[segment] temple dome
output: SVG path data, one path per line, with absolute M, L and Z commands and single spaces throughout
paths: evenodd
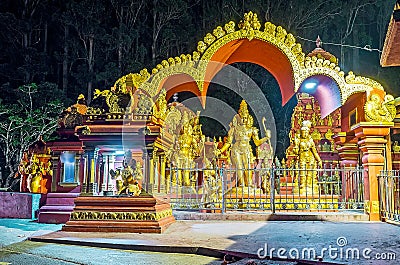
M 322 44 L 320 37 L 318 36 L 316 40 L 316 46 L 317 46 L 313 51 L 308 54 L 307 53 L 307 57 L 315 57 L 328 60 L 336 64 L 338 64 L 338 60 L 335 56 L 321 48 L 321 42 Z

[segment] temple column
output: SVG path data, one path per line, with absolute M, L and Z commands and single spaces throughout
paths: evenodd
M 160 192 L 165 193 L 166 191 L 166 163 L 165 154 L 162 154 L 160 158 Z
M 102 174 L 103 176 L 102 191 L 108 191 L 109 179 L 108 180 L 109 164 L 109 155 L 107 154 L 105 154 L 102 159 L 103 159 L 102 164 L 103 162 L 103 170 Z
M 359 151 L 357 138 L 354 135 L 350 136 L 345 133 L 347 132 L 341 132 L 336 135 L 332 138 L 335 140 L 335 144 L 337 145 L 337 149 L 340 159 L 340 166 L 343 167 L 355 167 L 358 165 L 359 161 L 358 162 L 359 156 Z
M 104 170 L 105 168 L 103 156 L 102 154 L 99 154 L 98 162 L 98 177 L 99 181 L 98 186 L 98 193 L 101 193 L 102 195 L 104 188 L 103 190 L 103 185 L 106 181 L 105 177 L 104 176 Z
M 85 173 L 85 159 L 83 155 L 84 154 L 80 154 L 79 163 L 79 168 L 78 175 L 79 181 L 78 179 L 79 187 L 79 191 L 82 192 L 84 191 L 84 186 L 83 188 L 84 183 Z
M 57 190 L 57 185 L 60 181 L 61 183 L 61 172 L 60 153 L 56 153 L 58 154 L 53 154 L 51 161 L 52 163 L 52 171 L 53 171 L 51 188 L 51 192 L 56 192 Z M 21 180 L 22 182 L 22 179 Z
M 93 192 L 94 173 L 95 172 L 94 155 L 94 151 L 92 150 L 88 150 L 87 153 L 87 162 L 86 167 L 87 165 L 86 172 L 86 187 L 84 191 L 86 194 L 87 195 Z
M 150 193 L 151 191 L 152 195 L 157 187 L 157 185 L 155 177 L 155 171 L 156 155 L 156 151 L 158 150 L 154 149 L 156 150 L 151 150 L 153 151 L 149 153 L 149 163 L 150 167 L 149 168 L 149 191 Z
M 356 188 L 360 186 L 358 184 L 363 180 L 362 177 L 357 174 L 353 174 L 353 169 L 359 166 L 359 152 L 358 141 L 354 134 L 354 133 L 348 135 L 346 132 L 340 132 L 332 138 L 335 142 L 340 160 L 340 168 L 346 169 L 341 177 L 342 187 L 342 202 L 350 203 L 360 197 L 359 196 L 358 192 L 360 192 L 358 188 Z
M 353 126 L 352 128 L 359 139 L 358 143 L 359 147 L 363 154 L 362 160 L 364 171 L 364 177 L 365 209 L 369 216 L 369 221 L 379 221 L 380 219 L 379 199 L 378 192 L 379 188 L 378 175 L 384 168 L 385 163 L 384 150 L 385 152 L 387 142 L 386 137 L 390 133 L 390 129 L 394 124 L 391 122 L 362 122 Z
M 143 175 L 144 177 L 142 185 L 146 192 L 149 192 L 149 187 L 150 173 L 150 160 L 149 155 L 146 149 L 144 149 L 143 152 L 143 158 L 142 156 L 143 162 Z

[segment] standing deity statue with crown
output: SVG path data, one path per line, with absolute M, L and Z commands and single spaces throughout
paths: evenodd
M 237 180 L 236 185 L 238 187 L 254 187 L 252 176 L 251 165 L 254 161 L 253 151 L 250 142 L 252 138 L 255 145 L 259 146 L 265 142 L 270 138 L 270 131 L 266 131 L 266 137 L 259 139 L 257 128 L 253 126 L 253 118 L 249 113 L 246 101 L 242 100 L 238 113 L 234 117 L 230 125 L 230 129 L 228 132 L 227 142 L 223 145 L 221 149 L 217 149 L 216 153 L 219 155 L 230 148 L 230 160 L 236 171 Z M 243 189 L 244 192 L 247 189 Z
M 302 122 L 302 126 L 300 129 L 300 134 L 296 134 L 296 136 L 294 139 L 294 143 L 293 152 L 296 156 L 297 161 L 299 169 L 299 175 L 296 181 L 296 188 L 298 189 L 299 185 L 298 184 L 300 181 L 300 193 L 305 194 L 318 194 L 317 166 L 322 167 L 322 161 L 316 149 L 315 144 L 312 138 L 310 133 L 311 125 L 311 121 L 306 120 Z
M 180 184 L 187 187 L 191 186 L 190 170 L 189 169 L 194 167 L 194 159 L 197 154 L 196 150 L 197 150 L 199 144 L 194 133 L 192 124 L 191 124 L 188 112 L 184 112 L 182 119 L 182 126 L 176 142 L 178 152 L 177 153 L 176 166 L 183 170 L 178 172 L 178 180 Z

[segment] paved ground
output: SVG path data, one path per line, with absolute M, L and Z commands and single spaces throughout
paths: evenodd
M 0 219 L 0 265 L 11 264 L 25 265 L 23 264 L 48 265 L 94 264 L 98 265 L 109 264 L 117 265 L 142 264 L 146 265 L 161 264 L 171 265 L 180 264 L 221 264 L 220 260 L 212 257 L 183 254 L 135 251 L 119 250 L 91 247 L 26 241 L 29 236 L 37 236 L 55 231 L 61 229 L 61 225 L 56 225 L 40 224 L 24 219 Z
M 265 250 L 274 257 L 282 256 L 293 257 L 304 255 L 306 259 L 313 255 L 313 250 L 319 257 L 322 251 L 324 260 L 350 264 L 400 264 L 400 227 L 384 223 L 356 222 L 298 221 L 178 221 L 172 225 L 164 234 L 90 233 L 54 232 L 42 235 L 44 231 L 39 230 L 57 230 L 60 226 L 43 225 L 19 220 L 0 219 L 0 241 L 3 246 L 0 256 L 0 262 L 9 262 L 13 264 L 34 264 L 54 264 L 194 264 L 221 264 L 220 260 L 200 255 L 194 255 L 153 252 L 161 251 L 184 253 L 198 253 L 206 255 L 214 255 L 213 250 L 227 250 L 255 258 L 258 252 L 261 256 L 265 255 Z M 256 260 L 252 263 L 247 259 L 240 264 L 278 264 L 269 262 Z M 54 243 L 33 242 L 27 241 L 12 244 L 22 240 L 29 236 L 34 240 L 40 240 Z M 130 250 L 106 249 L 110 247 L 121 248 Z M 152 252 L 143 252 L 137 250 L 147 250 Z M 104 248 L 97 248 L 88 246 L 99 246 Z M 377 259 L 383 256 L 386 260 Z

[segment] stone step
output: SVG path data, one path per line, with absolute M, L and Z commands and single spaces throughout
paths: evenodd
M 46 201 L 46 205 L 74 205 L 74 198 L 47 198 Z
M 80 193 L 48 193 L 47 196 L 47 198 L 74 198 L 80 195 Z
M 49 193 L 48 195 L 47 193 L 46 204 L 47 205 L 74 205 L 74 199 L 79 196 L 79 193 Z
M 56 211 L 64 212 L 69 211 L 67 212 L 72 212 L 74 205 L 45 205 L 40 208 L 40 212 L 58 212 Z
M 60 224 L 65 223 L 69 220 L 71 212 L 72 212 L 75 205 L 74 200 L 81 194 L 77 193 L 48 193 L 46 200 L 46 204 L 39 209 L 38 220 L 39 223 L 49 223 Z
M 38 222 L 41 223 L 59 224 L 63 224 L 67 222 L 70 218 L 70 213 L 71 215 L 72 210 L 70 211 L 51 211 L 39 212 L 38 218 Z

